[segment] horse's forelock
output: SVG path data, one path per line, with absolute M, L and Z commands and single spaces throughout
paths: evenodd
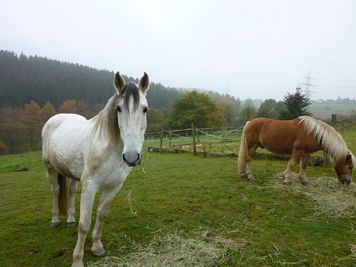
M 131 82 L 127 84 L 126 84 L 124 88 L 123 93 L 118 96 L 121 97 L 122 97 L 127 108 L 129 111 L 129 104 L 130 98 L 132 95 L 133 99 L 133 106 L 134 110 L 137 109 L 139 103 L 140 97 L 139 90 L 135 83 Z
M 103 129 L 107 129 L 107 131 L 111 137 L 114 142 L 118 142 L 120 139 L 120 133 L 116 108 L 116 107 L 122 98 L 125 106 L 129 111 L 129 102 L 132 95 L 133 99 L 133 109 L 137 109 L 140 99 L 140 95 L 138 87 L 133 83 L 128 83 L 124 88 L 121 94 L 115 93 L 108 101 L 106 105 L 102 111 L 95 117 L 96 122 L 95 123 L 95 129 L 98 129 L 100 131 Z

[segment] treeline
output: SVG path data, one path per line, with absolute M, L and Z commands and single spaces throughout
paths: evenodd
M 17 153 L 32 150 L 38 150 L 41 146 L 41 130 L 46 121 L 52 116 L 58 113 L 76 113 L 81 114 L 87 117 L 91 117 L 96 113 L 100 106 L 90 106 L 82 100 L 78 101 L 74 100 L 65 100 L 57 109 L 48 101 L 41 107 L 34 101 L 30 101 L 29 103 L 25 104 L 23 108 L 18 108 L 6 107 L 0 108 L 0 154 Z
M 42 106 L 49 100 L 56 108 L 67 99 L 72 99 L 77 101 L 81 100 L 92 106 L 105 103 L 113 94 L 113 80 L 114 72 L 104 70 L 100 70 L 77 64 L 69 63 L 37 56 L 16 55 L 14 52 L 0 50 L 0 107 L 12 107 L 21 108 L 32 100 Z M 176 97 L 183 93 L 181 90 L 164 86 L 162 84 L 153 82 L 150 86 L 150 90 L 147 97 L 151 107 L 162 109 L 169 109 Z M 123 75 L 126 81 L 131 81 L 138 82 L 137 78 L 129 77 Z
M 17 153 L 30 150 L 40 149 L 40 132 L 46 120 L 51 116 L 57 113 L 64 112 L 78 113 L 88 118 L 95 116 L 114 92 L 112 84 L 114 73 L 106 70 L 99 70 L 82 65 L 58 61 L 37 56 L 18 55 L 13 52 L 0 50 L 0 154 Z M 150 107 L 148 118 L 148 132 L 157 131 L 163 127 L 172 127 L 169 121 L 172 114 L 172 107 L 178 98 L 182 97 L 188 91 L 167 87 L 159 83 L 151 82 L 147 97 Z M 241 106 L 240 100 L 228 95 L 223 95 L 213 92 L 206 92 L 214 104 L 214 109 L 219 115 L 214 126 L 232 126 L 237 124 Z M 126 81 L 138 82 L 137 78 L 124 76 Z

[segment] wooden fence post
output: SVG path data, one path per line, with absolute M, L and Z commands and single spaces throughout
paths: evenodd
M 197 143 L 200 143 L 200 139 L 199 130 L 198 132 L 196 127 L 195 130 L 197 139 Z
M 336 125 L 336 114 L 331 114 L 331 123 L 330 121 L 331 126 L 335 127 Z
M 172 137 L 172 131 L 170 128 L 169 133 L 169 147 L 171 147 Z
M 195 124 L 193 123 L 191 124 L 192 128 L 192 132 L 193 146 L 193 154 L 195 155 L 197 154 L 196 149 L 196 135 Z
M 163 151 L 163 129 L 161 129 L 160 136 L 160 153 L 164 152 Z

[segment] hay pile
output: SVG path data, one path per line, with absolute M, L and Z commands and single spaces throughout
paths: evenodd
M 356 214 L 356 188 L 355 181 L 348 186 L 344 185 L 341 185 L 335 177 L 327 177 L 324 176 L 320 177 L 308 177 L 309 185 L 305 186 L 300 184 L 297 177 L 293 177 L 293 183 L 289 185 L 284 185 L 277 179 L 273 179 L 274 183 L 273 188 L 278 188 L 278 189 L 301 193 L 309 197 L 315 201 L 315 209 L 317 214 L 323 214 L 332 217 L 354 217 Z
M 222 264 L 226 259 L 227 254 L 229 250 L 236 251 L 245 246 L 247 243 L 243 241 L 238 243 L 230 239 L 226 239 L 218 235 L 215 235 L 207 231 L 198 231 L 189 237 L 182 237 L 182 233 L 169 234 L 165 236 L 156 238 L 148 245 L 144 247 L 137 247 L 134 252 L 122 257 L 107 257 L 94 263 L 89 263 L 89 267 L 103 266 L 108 267 L 118 267 L 131 266 L 135 267 L 152 266 L 150 267 L 167 266 L 181 267 L 188 266 L 202 266 L 200 267 L 216 266 Z

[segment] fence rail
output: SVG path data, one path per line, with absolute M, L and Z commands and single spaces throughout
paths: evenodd
M 240 140 L 242 127 L 234 128 L 230 127 L 216 128 L 196 128 L 193 123 L 191 128 L 175 130 L 163 129 L 159 131 L 151 133 L 146 133 L 146 143 L 148 146 L 149 151 L 168 152 L 191 152 L 195 154 L 216 154 L 214 155 L 223 154 L 227 154 L 229 155 L 236 154 L 237 146 Z

